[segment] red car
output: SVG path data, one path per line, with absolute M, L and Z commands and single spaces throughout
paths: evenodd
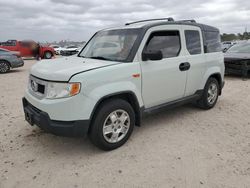
M 24 41 L 10 40 L 6 41 L 8 42 L 4 42 L 0 43 L 0 48 L 3 48 L 12 51 L 18 51 L 22 57 L 32 57 L 34 56 L 32 50 L 32 46 L 37 43 L 33 41 Z M 55 53 L 54 49 L 48 46 L 44 46 L 40 45 L 40 57 L 46 59 L 51 59 L 55 54 Z

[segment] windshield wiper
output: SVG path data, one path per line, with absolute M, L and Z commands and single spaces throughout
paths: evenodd
M 92 59 L 96 59 L 105 60 L 112 61 L 112 59 L 106 58 L 102 56 L 91 56 L 93 57 L 88 57 Z

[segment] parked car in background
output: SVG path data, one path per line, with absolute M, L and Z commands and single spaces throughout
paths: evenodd
M 60 55 L 60 52 L 66 49 L 58 45 L 50 45 L 50 48 L 51 46 L 54 50 L 56 55 Z
M 11 68 L 15 68 L 22 67 L 24 64 L 24 62 L 19 54 L 15 52 L 12 52 L 8 50 L 0 48 L 0 73 L 4 73 L 8 72 Z
M 1 43 L 0 48 L 3 48 L 8 50 L 11 51 L 19 52 L 21 57 L 34 57 L 34 55 L 32 49 L 32 45 L 37 44 L 37 43 L 31 40 L 22 41 L 14 40 L 9 40 L 5 42 L 3 42 Z M 51 59 L 55 54 L 55 52 L 53 48 L 52 47 L 40 45 L 40 50 L 39 54 L 41 58 L 46 59 Z
M 242 42 L 244 43 L 237 44 L 228 49 L 226 53 L 224 55 L 224 60 L 226 73 L 238 73 L 242 75 L 243 77 L 247 77 L 248 74 L 250 69 L 250 42 Z
M 222 43 L 222 48 L 223 52 L 225 52 L 232 46 L 236 44 L 236 42 L 230 41 L 225 41 L 223 42 Z
M 60 58 L 52 60 L 45 60 L 36 64 L 31 68 L 29 80 L 23 101 L 23 106 L 26 120 L 31 125 L 36 125 L 47 131 L 58 135 L 69 136 L 80 136 L 87 134 L 95 145 L 104 150 L 111 150 L 119 147 L 127 141 L 132 133 L 135 126 L 140 126 L 143 117 L 154 112 L 187 103 L 193 102 L 203 109 L 210 109 L 215 106 L 224 85 L 224 58 L 221 50 L 220 33 L 217 28 L 197 23 L 193 20 L 175 21 L 171 18 L 147 20 L 129 23 L 121 27 L 102 30 L 96 33 L 85 46 L 78 55 L 65 58 Z M 104 53 L 100 48 L 104 49 L 109 48 Z
M 70 56 L 78 53 L 79 51 L 79 47 L 74 45 L 70 45 L 72 46 L 69 46 L 64 49 L 60 51 L 60 55 L 65 56 Z

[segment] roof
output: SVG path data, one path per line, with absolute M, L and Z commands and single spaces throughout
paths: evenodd
M 169 22 L 163 21 L 159 22 L 157 22 L 145 24 L 143 27 L 143 28 L 147 28 L 147 29 L 152 27 L 164 25 L 185 25 L 196 26 L 201 28 L 201 30 L 206 31 L 220 32 L 219 31 L 219 29 L 215 28 L 215 27 L 199 23 L 194 22 L 180 21 L 171 21 Z
M 197 23 L 193 20 L 174 21 L 162 20 L 157 20 L 152 19 L 154 20 L 149 20 L 134 22 L 125 24 L 124 26 L 120 27 L 105 29 L 107 30 L 124 29 L 142 28 L 143 29 L 148 30 L 149 28 L 164 25 L 185 25 L 196 26 L 200 28 L 201 28 L 202 31 L 206 31 L 219 32 L 219 31 L 220 30 L 215 27 L 199 23 Z

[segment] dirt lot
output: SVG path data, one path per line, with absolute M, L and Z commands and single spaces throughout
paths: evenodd
M 29 188 L 46 187 L 74 188 L 81 187 L 137 187 L 194 188 L 200 187 L 215 188 L 229 187 L 244 188 L 250 187 L 250 80 L 244 82 L 238 77 L 227 77 L 223 95 L 214 109 L 207 111 L 200 110 L 189 105 L 154 115 L 147 118 L 143 121 L 142 127 L 136 128 L 130 139 L 123 147 L 111 152 L 103 152 L 94 147 L 87 138 L 64 138 L 45 133 L 38 128 L 29 126 L 24 120 L 21 101 L 27 82 L 29 67 L 36 62 L 27 59 L 24 67 L 13 71 L 7 74 L 0 75 L 0 184 L 0 188 L 19 187 Z

